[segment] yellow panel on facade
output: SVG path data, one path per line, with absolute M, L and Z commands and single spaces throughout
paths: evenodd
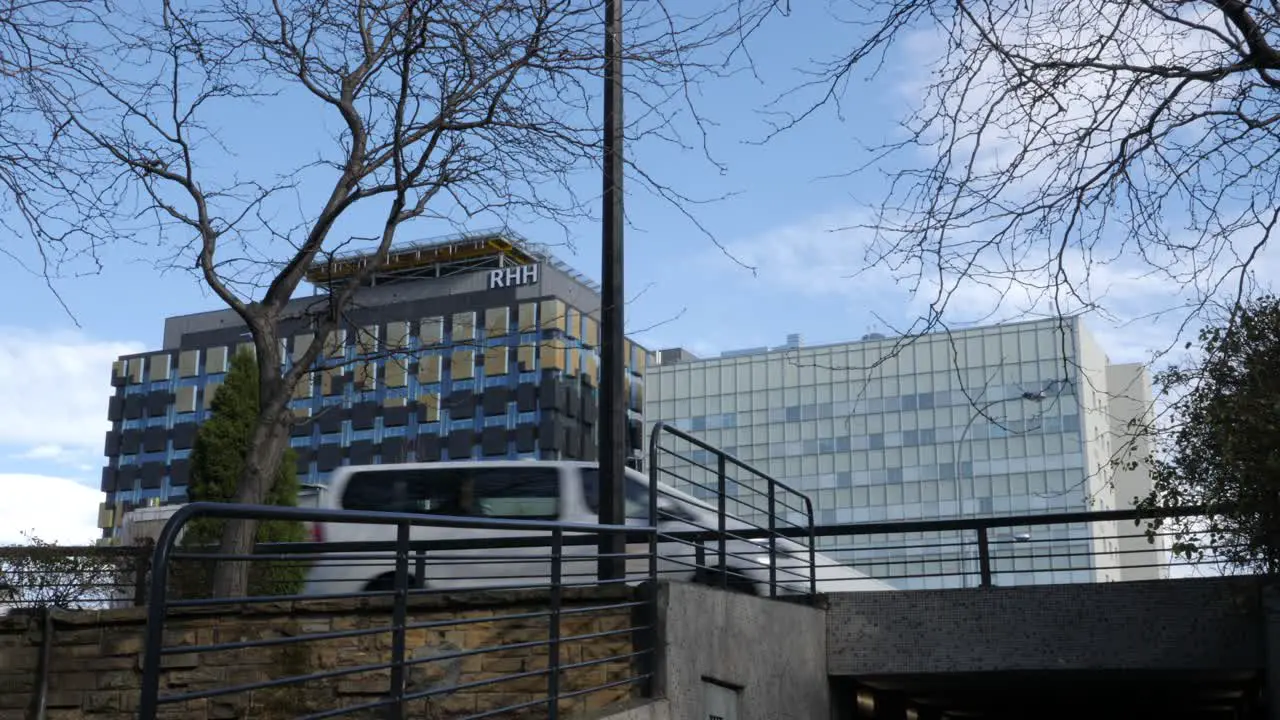
M 584 315 L 584 326 L 583 339 L 586 346 L 594 348 L 598 347 L 599 337 L 598 331 L 599 327 L 597 320 L 593 317 L 589 315 Z
M 142 383 L 144 366 L 142 358 L 133 358 L 128 361 L 128 376 L 130 384 L 137 384 Z
M 522 345 L 517 348 L 517 356 L 518 368 L 520 372 L 532 372 L 536 370 L 536 347 L 531 345 Z
M 518 331 L 522 333 L 531 332 L 538 329 L 536 317 L 537 313 L 537 305 L 534 303 L 521 303 L 518 309 Z
M 438 421 L 440 403 L 438 394 L 433 393 L 430 393 L 419 396 L 418 401 L 422 409 L 422 420 L 426 422 L 433 422 Z
M 417 375 L 419 383 L 427 384 L 440 382 L 441 374 L 442 356 L 438 355 L 423 355 L 418 358 L 418 368 Z
M 340 369 L 334 368 L 321 372 L 321 393 L 324 397 L 339 394 L 340 390 L 340 386 L 339 379 L 342 373 Z
M 179 376 L 184 378 L 197 376 L 199 372 L 199 350 L 187 350 L 181 352 L 179 356 L 178 369 Z
M 407 398 L 403 397 L 386 397 L 383 402 L 384 407 L 390 408 L 395 407 L 404 407 L 407 403 Z
M 365 356 L 375 353 L 378 347 L 379 329 L 376 325 L 374 326 L 367 326 L 357 329 L 356 346 L 358 355 Z
M 127 362 L 119 360 L 113 361 L 112 368 L 112 375 L 113 379 L 117 379 L 126 377 L 127 371 Z
M 205 370 L 206 374 L 215 374 L 225 372 L 227 368 L 227 348 L 220 346 L 206 349 L 205 354 Z
M 241 342 L 236 347 L 236 354 L 247 353 L 252 356 L 256 356 L 256 347 L 254 343 L 250 342 Z
M 202 401 L 203 408 L 207 410 L 211 408 L 217 390 L 222 383 L 218 381 L 206 383 L 204 390 L 203 403 Z
M 293 340 L 293 349 L 291 357 L 294 362 L 300 361 L 305 353 L 309 351 L 314 341 L 314 334 L 310 333 L 296 335 Z
M 581 333 L 581 321 L 582 315 L 580 311 L 571 307 L 566 307 L 565 313 L 566 321 L 566 332 L 568 337 L 576 339 L 580 337 Z
M 508 360 L 509 354 L 507 346 L 496 346 L 487 348 L 484 353 L 484 366 L 486 377 L 497 377 L 507 374 L 508 370 Z
M 485 328 L 486 336 L 491 338 L 504 336 L 508 334 L 509 328 L 510 313 L 508 307 L 499 307 L 485 309 Z
M 312 408 L 308 407 L 293 407 L 291 410 L 294 419 L 298 421 L 310 419 L 312 412 Z
M 563 370 L 565 365 L 565 349 L 562 342 L 555 340 L 541 342 L 539 352 L 541 369 Z
M 438 345 L 443 341 L 444 333 L 444 317 L 429 317 L 420 320 L 419 339 L 421 344 L 425 346 Z
M 455 342 L 461 340 L 473 340 L 475 337 L 475 312 L 468 311 L 454 314 L 452 320 L 452 338 Z
M 407 358 L 401 357 L 393 357 L 387 359 L 384 369 L 384 380 L 386 387 L 393 388 L 398 388 L 407 386 L 408 369 L 406 368 Z
M 343 328 L 330 332 L 326 337 L 323 346 L 323 354 L 329 358 L 341 358 L 345 357 L 346 343 L 346 332 Z
M 451 357 L 451 375 L 454 380 L 465 379 L 469 379 L 474 376 L 475 358 L 475 352 L 469 348 L 462 350 L 455 350 Z
M 360 362 L 355 365 L 353 376 L 353 382 L 356 388 L 363 390 L 371 390 L 375 388 L 376 384 L 376 374 L 377 364 L 374 362 Z
M 580 350 L 575 347 L 567 348 L 566 357 L 565 369 L 568 376 L 577 376 L 580 372 L 581 367 L 579 357 Z
M 639 375 L 643 375 L 646 369 L 649 352 L 646 349 L 638 345 L 633 345 L 636 355 L 632 371 Z
M 196 411 L 197 391 L 197 385 L 178 387 L 175 399 L 175 410 L 179 413 L 187 413 Z
M 149 377 L 150 381 L 162 381 L 170 379 L 170 356 L 167 354 L 158 354 L 148 357 Z
M 387 323 L 386 338 L 386 346 L 389 351 L 402 350 L 408 347 L 409 326 L 408 322 L 402 321 L 396 321 Z
M 115 510 L 114 506 L 104 502 L 99 505 L 98 523 L 97 527 L 100 529 L 106 529 L 114 527 L 114 520 Z
M 586 383 L 592 386 L 598 386 L 599 378 L 599 371 L 598 356 L 593 353 L 588 353 L 584 352 L 586 369 L 583 374 L 583 378 Z
M 314 391 L 314 377 L 312 373 L 304 373 L 299 379 L 293 390 L 292 397 L 296 399 L 301 399 L 312 398 Z
M 542 300 L 540 311 L 540 327 L 547 330 L 556 329 L 564 331 L 566 327 L 565 304 L 561 301 L 556 299 Z

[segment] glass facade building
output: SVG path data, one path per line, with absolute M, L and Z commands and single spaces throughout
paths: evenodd
M 718 358 L 696 359 L 683 350 L 663 351 L 648 376 L 647 420 L 666 422 L 697 435 L 810 496 L 819 525 L 1123 508 L 1151 487 L 1143 469 L 1121 470 L 1111 460 L 1127 439 L 1129 419 L 1145 419 L 1151 411 L 1149 379 L 1140 365 L 1111 365 L 1078 318 L 1071 317 L 938 333 L 909 339 L 868 336 L 857 342 L 806 347 L 793 335 L 785 346 L 727 353 Z M 1154 564 L 1157 552 L 1143 540 L 1119 540 L 1115 523 L 1035 528 L 1038 560 L 995 558 L 998 584 L 1089 581 L 1158 576 L 1157 570 L 1132 566 Z M 904 588 L 959 586 L 976 568 L 976 548 L 971 534 L 963 550 L 938 551 L 936 545 L 960 538 L 943 534 L 823 540 L 830 553 Z M 670 467 L 673 476 L 707 474 L 693 464 L 710 460 L 691 450 L 690 464 Z M 936 547 L 889 550 L 886 545 Z M 760 517 L 748 507 L 741 514 Z
M 291 443 L 297 453 L 299 478 L 305 486 L 323 486 L 329 472 L 340 465 L 483 458 L 594 459 L 596 455 L 597 390 L 599 378 L 598 288 L 539 247 L 503 231 L 395 249 L 383 270 L 358 295 L 346 327 L 330 337 L 290 402 L 294 418 Z M 117 537 L 124 515 L 134 508 L 185 503 L 191 447 L 235 351 L 252 348 L 239 317 L 226 310 L 167 319 L 163 349 L 120 358 L 114 365 L 108 414 L 112 425 L 106 439 L 99 524 L 107 541 Z M 287 367 L 317 342 L 306 316 L 324 296 L 294 299 L 284 327 L 281 351 Z M 630 456 L 638 463 L 643 427 L 641 420 L 647 350 L 629 341 Z M 357 256 L 313 268 L 308 279 L 319 285 L 341 279 L 363 259 Z

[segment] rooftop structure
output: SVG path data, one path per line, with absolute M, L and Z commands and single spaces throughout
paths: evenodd
M 510 229 L 499 228 L 458 234 L 392 246 L 381 266 L 368 278 L 367 285 L 375 286 L 440 278 L 486 270 L 543 263 L 552 266 L 598 293 L 599 285 L 551 255 L 548 245 L 531 242 Z M 350 278 L 378 255 L 374 252 L 354 251 L 333 255 L 312 264 L 305 274 L 306 281 L 321 287 Z

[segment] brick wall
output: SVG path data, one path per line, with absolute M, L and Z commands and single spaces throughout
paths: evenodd
M 832 675 L 853 676 L 1025 670 L 1160 670 L 1255 669 L 1263 667 L 1262 622 L 1259 578 L 1243 577 L 926 591 L 842 593 L 830 596 L 827 620 L 827 668 Z
M 546 610 L 546 592 L 497 591 L 411 598 L 406 657 L 412 660 L 440 659 L 411 666 L 407 671 L 408 694 L 509 676 L 498 684 L 440 693 L 415 702 L 405 715 L 417 718 L 458 717 L 546 698 L 547 658 L 548 618 L 501 618 Z M 123 720 L 135 718 L 140 692 L 145 610 L 134 608 L 96 612 L 56 611 L 47 697 L 47 720 Z M 391 634 L 382 632 L 229 650 L 185 652 L 165 657 L 161 697 L 314 673 L 347 670 L 389 662 Z M 382 597 L 334 601 L 303 601 L 229 607 L 214 611 L 174 610 L 166 623 L 166 648 L 354 632 L 390 625 L 390 601 Z M 568 669 L 561 674 L 562 695 L 636 677 L 634 646 L 632 607 L 574 612 L 631 599 L 629 589 L 566 589 L 560 636 L 597 635 L 563 643 L 560 658 L 561 667 L 619 656 L 623 658 Z M 213 698 L 195 699 L 160 707 L 163 718 L 282 718 L 377 701 L 388 693 L 389 671 L 383 668 Z M 22 720 L 37 686 L 41 623 L 31 616 L 0 617 L 0 720 Z M 568 717 L 591 712 L 634 696 L 634 684 L 622 684 L 561 700 L 561 715 Z M 545 704 L 497 715 L 501 718 L 546 717 Z M 380 717 L 373 710 L 345 717 Z M 491 652 L 467 654 L 483 648 L 501 648 Z

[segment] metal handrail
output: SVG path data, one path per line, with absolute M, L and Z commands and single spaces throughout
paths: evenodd
M 816 598 L 816 551 L 813 503 L 807 495 L 733 455 L 665 422 L 657 422 L 651 432 L 649 446 L 649 472 L 650 476 L 649 517 L 656 522 L 658 516 L 659 468 L 658 459 L 662 435 L 669 434 L 713 455 L 716 459 L 717 528 L 709 533 L 717 542 L 717 552 L 720 563 L 720 579 L 722 586 L 727 585 L 729 572 L 726 562 L 727 468 L 729 464 L 752 474 L 766 483 L 767 511 L 768 528 L 751 531 L 734 531 L 735 537 L 745 539 L 758 537 L 769 540 L 769 557 L 777 558 L 777 537 L 807 537 L 809 581 L 808 595 Z M 803 500 L 805 525 L 792 531 L 777 526 L 778 490 L 799 496 Z M 777 597 L 776 561 L 769 564 L 769 597 Z M 656 574 L 657 556 L 657 538 L 655 533 L 651 549 L 651 574 Z M 701 537 L 702 533 L 662 533 L 685 538 Z

